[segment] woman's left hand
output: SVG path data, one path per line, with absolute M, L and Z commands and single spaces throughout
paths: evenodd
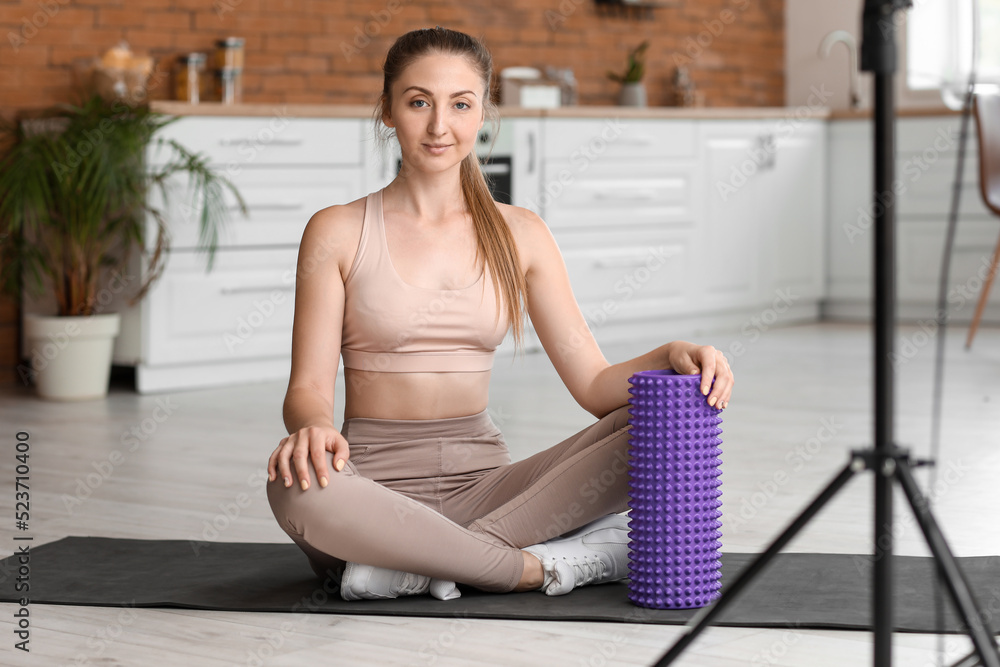
M 708 397 L 708 404 L 724 410 L 728 405 L 734 383 L 734 378 L 727 359 L 721 351 L 709 345 L 702 346 L 684 341 L 675 341 L 669 345 L 668 358 L 669 368 L 681 374 L 701 374 L 701 392 Z

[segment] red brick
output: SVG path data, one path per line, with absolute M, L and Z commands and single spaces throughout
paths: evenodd
M 92 58 L 97 57 L 98 51 L 95 47 L 89 46 L 74 46 L 68 43 L 52 45 L 50 52 L 50 61 L 52 65 L 65 65 L 73 63 L 73 61 L 79 58 Z
M 33 42 L 29 42 L 16 50 L 5 45 L 4 48 L 0 48 L 0 65 L 9 65 L 21 67 L 36 66 L 48 66 L 50 51 L 48 46 Z
M 289 55 L 286 60 L 286 66 L 288 70 L 296 72 L 325 72 L 329 70 L 330 61 L 328 57 Z
M 149 51 L 155 49 L 166 49 L 175 47 L 175 33 L 170 31 L 160 30 L 152 30 L 141 28 L 135 28 L 125 30 L 125 37 L 133 51 Z
M 145 13 L 145 22 L 141 24 L 152 27 L 154 29 L 189 30 L 193 27 L 193 20 L 191 12 L 155 11 L 151 11 Z
M 101 27 L 140 27 L 146 25 L 146 13 L 143 9 L 133 6 L 127 7 L 115 7 L 101 8 L 98 13 L 97 18 L 97 25 Z

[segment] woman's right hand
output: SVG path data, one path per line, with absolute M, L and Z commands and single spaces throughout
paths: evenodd
M 317 478 L 321 487 L 328 486 L 328 469 L 325 452 L 332 452 L 335 470 L 341 471 L 349 457 L 349 445 L 345 438 L 333 426 L 308 426 L 282 439 L 268 460 L 268 480 L 273 481 L 281 476 L 285 487 L 291 487 L 293 480 L 292 467 L 303 491 L 309 488 L 309 473 L 308 466 L 310 460 L 315 469 Z

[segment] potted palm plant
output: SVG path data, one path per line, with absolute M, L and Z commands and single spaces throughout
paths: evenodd
M 209 167 L 207 160 L 176 142 L 156 137 L 157 132 L 174 118 L 96 95 L 80 103 L 55 106 L 31 121 L 4 125 L 0 134 L 0 284 L 8 292 L 54 302 L 55 316 L 25 315 L 24 334 L 31 349 L 31 368 L 21 372 L 22 378 L 34 380 L 39 396 L 56 399 L 98 398 L 107 392 L 114 338 L 118 331 L 119 314 L 104 312 L 120 292 L 130 293 L 132 303 L 141 298 L 161 273 L 170 247 L 165 215 L 151 204 L 150 191 L 158 188 L 167 202 L 167 185 L 181 175 L 188 176 L 189 194 L 200 223 L 200 245 L 207 253 L 209 269 L 220 228 L 229 212 L 222 197 L 230 190 L 245 214 L 244 202 L 230 181 Z M 135 252 L 141 253 L 141 278 L 122 281 Z M 169 157 L 151 168 L 145 159 L 149 148 L 168 151 Z
M 607 74 L 610 79 L 621 84 L 619 103 L 622 106 L 646 107 L 647 103 L 647 96 L 642 78 L 645 72 L 645 53 L 649 46 L 648 40 L 642 42 L 629 53 L 625 71 L 621 73 L 609 71 Z

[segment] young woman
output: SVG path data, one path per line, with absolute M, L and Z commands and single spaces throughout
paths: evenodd
M 268 462 L 268 497 L 279 524 L 304 551 L 317 574 L 340 576 L 344 599 L 392 597 L 428 592 L 442 598 L 458 596 L 455 582 L 494 592 L 541 590 L 553 596 L 582 585 L 627 577 L 627 511 L 628 378 L 638 370 L 663 369 L 702 374 L 701 388 L 710 404 L 726 408 L 734 381 L 724 354 L 711 347 L 676 341 L 614 366 L 603 357 L 575 301 L 561 254 L 544 221 L 527 209 L 499 204 L 491 198 L 474 151 L 477 133 L 496 111 L 489 98 L 493 62 L 482 44 L 466 34 L 438 27 L 405 33 L 388 51 L 376 124 L 393 130 L 402 151 L 402 170 L 386 188 L 351 203 L 320 210 L 308 223 L 300 246 L 290 379 L 283 412 L 289 436 L 281 440 Z M 485 412 L 494 350 L 510 329 L 519 341 L 525 312 L 569 393 L 599 421 L 551 448 L 512 464 L 502 435 Z M 338 357 L 345 365 L 345 420 L 339 432 L 332 421 Z

